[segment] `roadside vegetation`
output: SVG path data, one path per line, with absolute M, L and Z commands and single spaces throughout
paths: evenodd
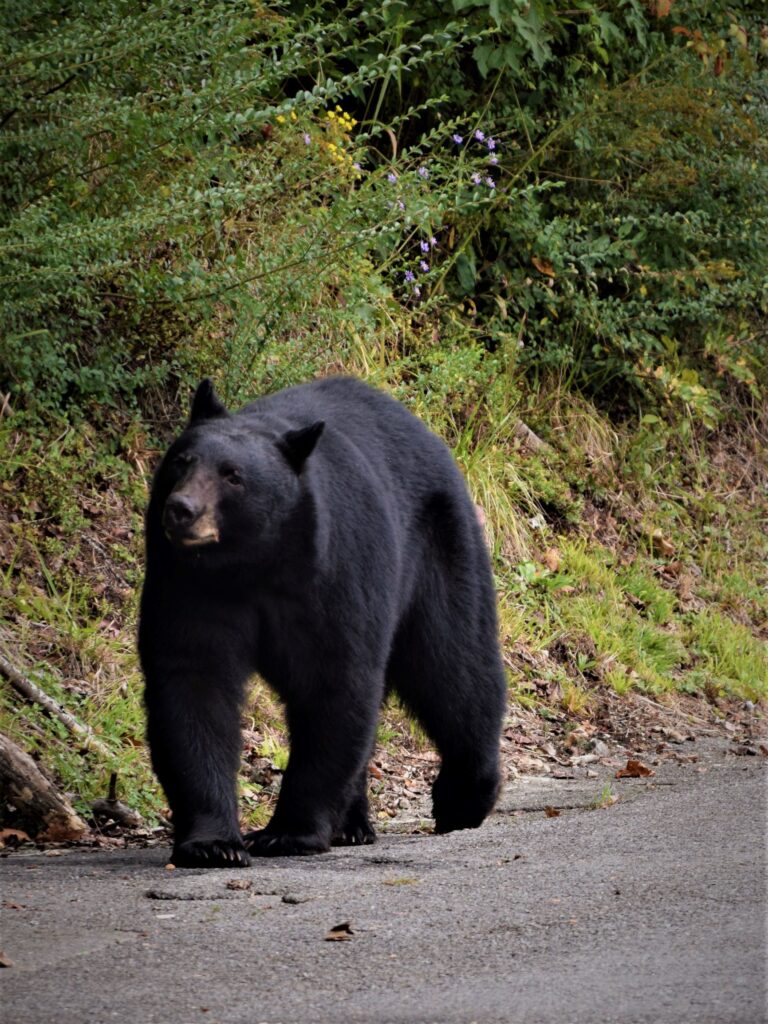
M 87 0 L 66 7 L 39 0 L 3 10 L 0 78 L 0 654 L 97 733 L 112 757 L 83 749 L 63 724 L 1 683 L 0 731 L 32 754 L 85 814 L 116 772 L 119 798 L 154 821 L 163 802 L 148 766 L 134 636 L 142 560 L 142 517 L 152 465 L 185 416 L 192 386 L 209 375 L 230 405 L 321 374 L 359 374 L 402 400 L 452 446 L 483 516 L 494 560 L 512 707 L 577 728 L 615 695 L 643 694 L 667 707 L 682 695 L 699 698 L 721 720 L 746 703 L 761 717 L 768 697 L 768 329 L 768 24 L 761 3 L 612 0 L 599 6 L 575 0 L 562 10 L 551 0 L 465 0 L 335 4 Z M 286 744 L 279 708 L 259 685 L 246 715 L 244 800 L 254 822 L 265 816 L 271 778 L 285 766 Z M 395 706 L 386 709 L 379 740 L 420 749 L 420 735 Z

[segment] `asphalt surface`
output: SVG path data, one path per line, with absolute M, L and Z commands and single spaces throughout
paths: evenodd
M 338 849 L 319 858 L 262 860 L 246 871 L 166 871 L 167 851 L 68 851 L 55 856 L 20 851 L 0 861 L 1 947 L 13 966 L 0 971 L 0 1020 L 5 1024 L 75 1024 L 133 1020 L 142 1024 L 364 1024 L 470 1024 L 587 1024 L 752 1024 L 766 1020 L 766 780 L 764 758 L 738 757 L 715 750 L 697 764 L 664 766 L 651 780 L 611 783 L 620 800 L 603 810 L 585 809 L 602 793 L 604 780 L 523 780 L 509 787 L 501 811 L 479 830 L 443 836 L 385 835 L 375 847 Z M 325 939 L 331 928 L 349 921 L 352 933 L 339 942 Z M 544 806 L 564 807 L 559 816 L 547 817 Z

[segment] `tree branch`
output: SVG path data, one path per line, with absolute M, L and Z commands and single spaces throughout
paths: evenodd
M 15 668 L 4 656 L 0 654 L 0 673 L 8 679 L 12 686 L 28 700 L 39 705 L 65 725 L 73 735 L 78 738 L 86 749 L 94 751 L 107 759 L 112 759 L 112 753 L 95 735 L 90 727 L 82 723 L 39 687 Z

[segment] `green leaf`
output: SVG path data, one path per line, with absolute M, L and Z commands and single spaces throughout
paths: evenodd
M 464 294 L 468 294 L 473 291 L 477 279 L 475 255 L 471 246 L 468 246 L 464 252 L 460 253 L 456 261 L 456 270 L 459 282 Z

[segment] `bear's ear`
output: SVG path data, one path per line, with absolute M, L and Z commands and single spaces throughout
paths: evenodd
M 206 378 L 198 386 L 192 402 L 190 418 L 190 425 L 203 420 L 226 415 L 227 411 L 225 407 L 215 394 L 211 380 Z
M 288 431 L 278 440 L 277 445 L 279 449 L 296 472 L 300 472 L 306 460 L 312 452 L 324 429 L 324 421 L 318 421 L 308 427 Z

